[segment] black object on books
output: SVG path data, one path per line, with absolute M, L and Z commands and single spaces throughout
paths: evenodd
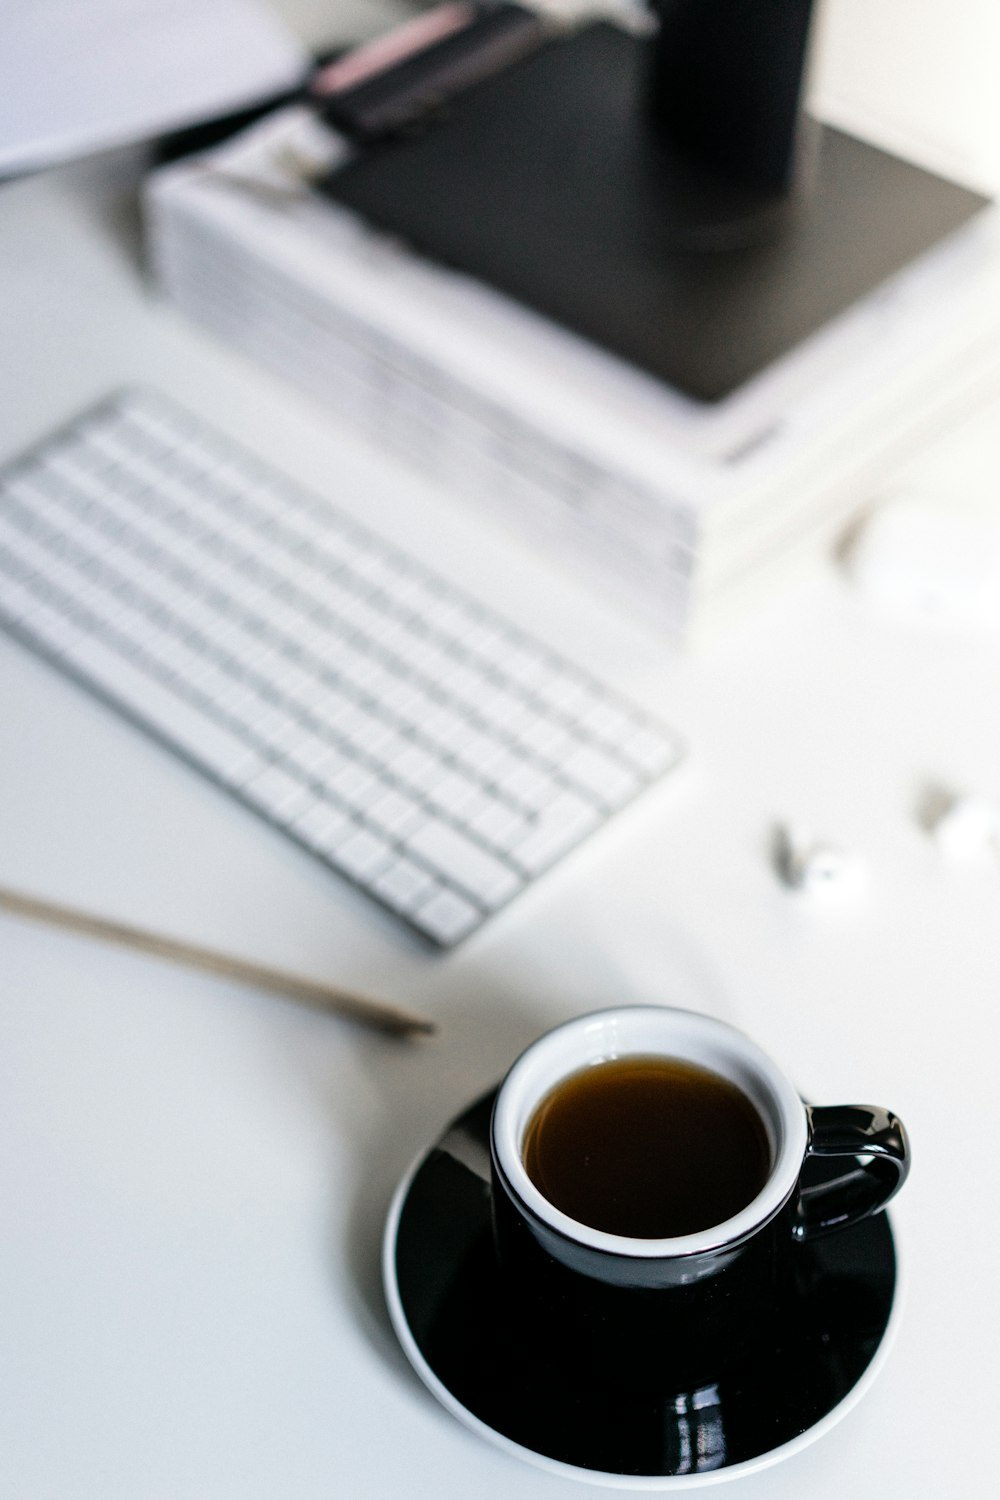
M 810 122 L 798 131 L 797 152 L 812 159 L 808 183 L 777 193 L 710 167 L 652 118 L 649 83 L 654 43 L 601 21 L 552 40 L 461 96 L 422 132 L 378 143 L 320 180 L 319 189 L 436 261 L 465 271 L 700 401 L 722 399 L 971 219 L 989 200 L 842 132 Z

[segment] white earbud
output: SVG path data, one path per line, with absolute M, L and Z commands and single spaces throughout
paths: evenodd
M 864 867 L 856 857 L 831 844 L 815 840 L 788 826 L 780 825 L 775 833 L 775 865 L 781 878 L 788 887 L 811 895 L 854 893 L 864 883 Z
M 964 862 L 976 859 L 988 854 L 1000 855 L 1000 808 L 986 799 L 971 795 L 962 795 L 952 798 L 934 819 L 931 825 L 931 832 L 942 853 L 956 862 Z

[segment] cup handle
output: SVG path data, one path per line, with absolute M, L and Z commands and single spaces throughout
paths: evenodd
M 882 1209 L 903 1183 L 910 1166 L 909 1144 L 902 1122 L 889 1111 L 874 1106 L 850 1105 L 823 1107 L 806 1106 L 809 1134 L 806 1156 L 868 1158 L 832 1180 L 800 1188 L 793 1233 L 796 1240 L 805 1241 L 848 1226 Z

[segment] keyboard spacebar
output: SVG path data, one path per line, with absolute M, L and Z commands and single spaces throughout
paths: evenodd
M 407 849 L 432 866 L 488 910 L 499 906 L 523 886 L 524 881 L 506 866 L 450 825 L 436 819 L 423 825 L 407 842 Z

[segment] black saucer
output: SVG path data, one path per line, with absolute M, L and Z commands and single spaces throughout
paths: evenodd
M 673 1489 L 742 1474 L 780 1460 L 817 1437 L 843 1415 L 866 1388 L 886 1348 L 896 1285 L 896 1263 L 891 1231 L 884 1213 L 797 1251 L 796 1290 L 768 1345 L 744 1366 L 693 1392 L 648 1388 L 612 1378 L 599 1386 L 579 1374 L 567 1352 L 517 1344 L 506 1324 L 491 1239 L 488 1137 L 493 1092 L 469 1106 L 411 1171 L 397 1192 L 386 1229 L 384 1271 L 389 1309 L 400 1341 L 419 1375 L 447 1408 L 481 1435 L 534 1463 L 567 1476 L 636 1489 Z

